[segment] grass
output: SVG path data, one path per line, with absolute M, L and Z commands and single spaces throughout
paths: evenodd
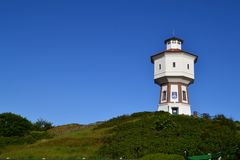
M 49 159 L 56 159 L 60 160 L 62 159 L 66 160 L 71 159 L 78 159 L 94 157 L 94 159 L 101 159 L 96 157 L 96 153 L 102 144 L 101 138 L 108 136 L 113 132 L 109 132 L 115 125 L 115 121 L 119 121 L 119 117 L 118 118 L 114 118 L 105 126 L 100 123 L 93 125 L 87 125 L 71 124 L 55 127 L 49 130 L 48 129 L 48 134 L 54 138 L 40 140 L 32 144 L 10 145 L 0 149 L 0 159 L 6 159 L 8 156 L 12 159 L 28 159 L 35 160 L 44 158 Z M 136 116 L 131 119 L 124 119 L 129 116 L 121 116 L 120 120 L 125 120 L 124 123 L 131 121 L 137 121 L 138 119 Z
M 13 145 L 5 147 L 0 149 L 0 158 L 6 159 L 6 157 L 17 159 L 36 159 L 40 158 L 55 159 L 55 158 L 60 159 L 78 159 L 78 158 L 94 156 L 96 151 L 98 150 L 101 144 L 100 139 L 107 134 L 108 127 L 106 128 L 95 130 L 93 129 L 97 126 L 91 126 L 69 125 L 64 126 L 56 127 L 48 131 L 55 137 L 51 139 L 46 139 L 38 141 L 36 143 L 28 145 Z
M 207 139 L 207 148 L 209 151 L 209 143 L 214 144 L 223 139 L 224 135 L 218 134 L 227 131 L 223 133 L 233 133 L 229 132 L 228 124 L 226 120 L 224 125 L 220 125 L 218 121 L 213 123 L 212 120 L 199 119 L 183 116 L 172 116 L 165 113 L 155 112 L 142 112 L 140 113 L 135 113 L 130 116 L 125 115 L 110 119 L 111 120 L 93 125 L 86 125 L 72 124 L 55 127 L 47 131 L 51 138 L 49 139 L 43 139 L 31 144 L 8 145 L 4 147 L 0 148 L 0 160 L 9 157 L 12 159 L 21 160 L 42 160 L 42 158 L 46 158 L 46 160 L 76 160 L 80 159 L 107 160 L 106 158 L 97 158 L 101 155 L 114 158 L 114 156 L 118 158 L 122 157 L 129 158 L 135 158 L 131 155 L 139 154 L 136 158 L 142 158 L 142 160 L 151 160 L 159 159 L 170 160 L 183 159 L 182 152 L 184 148 L 188 147 L 191 149 L 195 147 L 198 149 L 198 144 L 201 140 L 201 145 L 204 146 L 205 138 L 212 136 L 212 139 Z M 240 122 L 236 122 L 238 135 L 240 140 Z M 215 132 L 215 130 L 219 130 L 222 132 Z M 182 144 L 191 144 L 191 146 L 187 145 Z M 199 137 L 203 137 L 198 141 Z M 214 148 L 217 147 L 213 145 Z

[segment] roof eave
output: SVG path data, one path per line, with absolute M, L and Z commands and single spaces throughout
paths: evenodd
M 156 54 L 152 56 L 151 57 L 151 63 L 154 63 L 154 57 L 155 57 L 162 54 L 169 52 L 175 53 L 178 52 L 182 52 L 190 55 L 195 57 L 194 62 L 195 64 L 197 62 L 198 58 L 198 56 L 189 52 L 183 51 L 185 50 L 182 50 L 178 51 L 164 51 Z

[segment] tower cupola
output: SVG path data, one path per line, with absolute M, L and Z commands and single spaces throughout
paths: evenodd
M 166 39 L 164 42 L 166 46 L 166 50 L 181 50 L 182 48 L 183 40 L 179 38 L 175 37 L 171 37 L 173 38 Z

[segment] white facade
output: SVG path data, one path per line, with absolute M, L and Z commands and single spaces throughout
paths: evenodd
M 171 103 L 167 103 L 165 104 L 159 104 L 158 107 L 158 111 L 163 111 L 168 112 L 172 114 L 173 114 L 173 110 L 174 108 L 178 108 L 178 114 L 191 115 L 191 108 L 189 104 L 183 104 L 181 103 L 177 104 Z
M 194 80 L 194 63 L 195 57 L 191 55 L 187 55 L 186 53 L 181 53 L 181 51 L 174 53 L 168 52 L 170 53 L 164 53 L 164 55 L 155 60 L 154 61 L 154 79 L 157 79 L 168 76 L 174 76 L 176 77 L 183 76 L 190 79 Z M 175 66 L 174 68 L 174 64 L 175 62 Z
M 165 41 L 166 47 L 166 51 L 164 51 L 151 57 L 151 60 L 154 65 L 154 82 L 161 86 L 160 98 L 158 106 L 158 111 L 164 111 L 168 112 L 172 114 L 178 114 L 191 115 L 191 110 L 189 102 L 188 86 L 193 82 L 195 77 L 194 74 L 194 65 L 197 60 L 197 56 L 195 55 L 181 50 L 183 41 L 179 38 L 173 37 Z

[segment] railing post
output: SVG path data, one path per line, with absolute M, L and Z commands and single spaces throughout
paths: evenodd
M 188 160 L 188 151 L 184 150 L 184 159 L 187 160 Z

